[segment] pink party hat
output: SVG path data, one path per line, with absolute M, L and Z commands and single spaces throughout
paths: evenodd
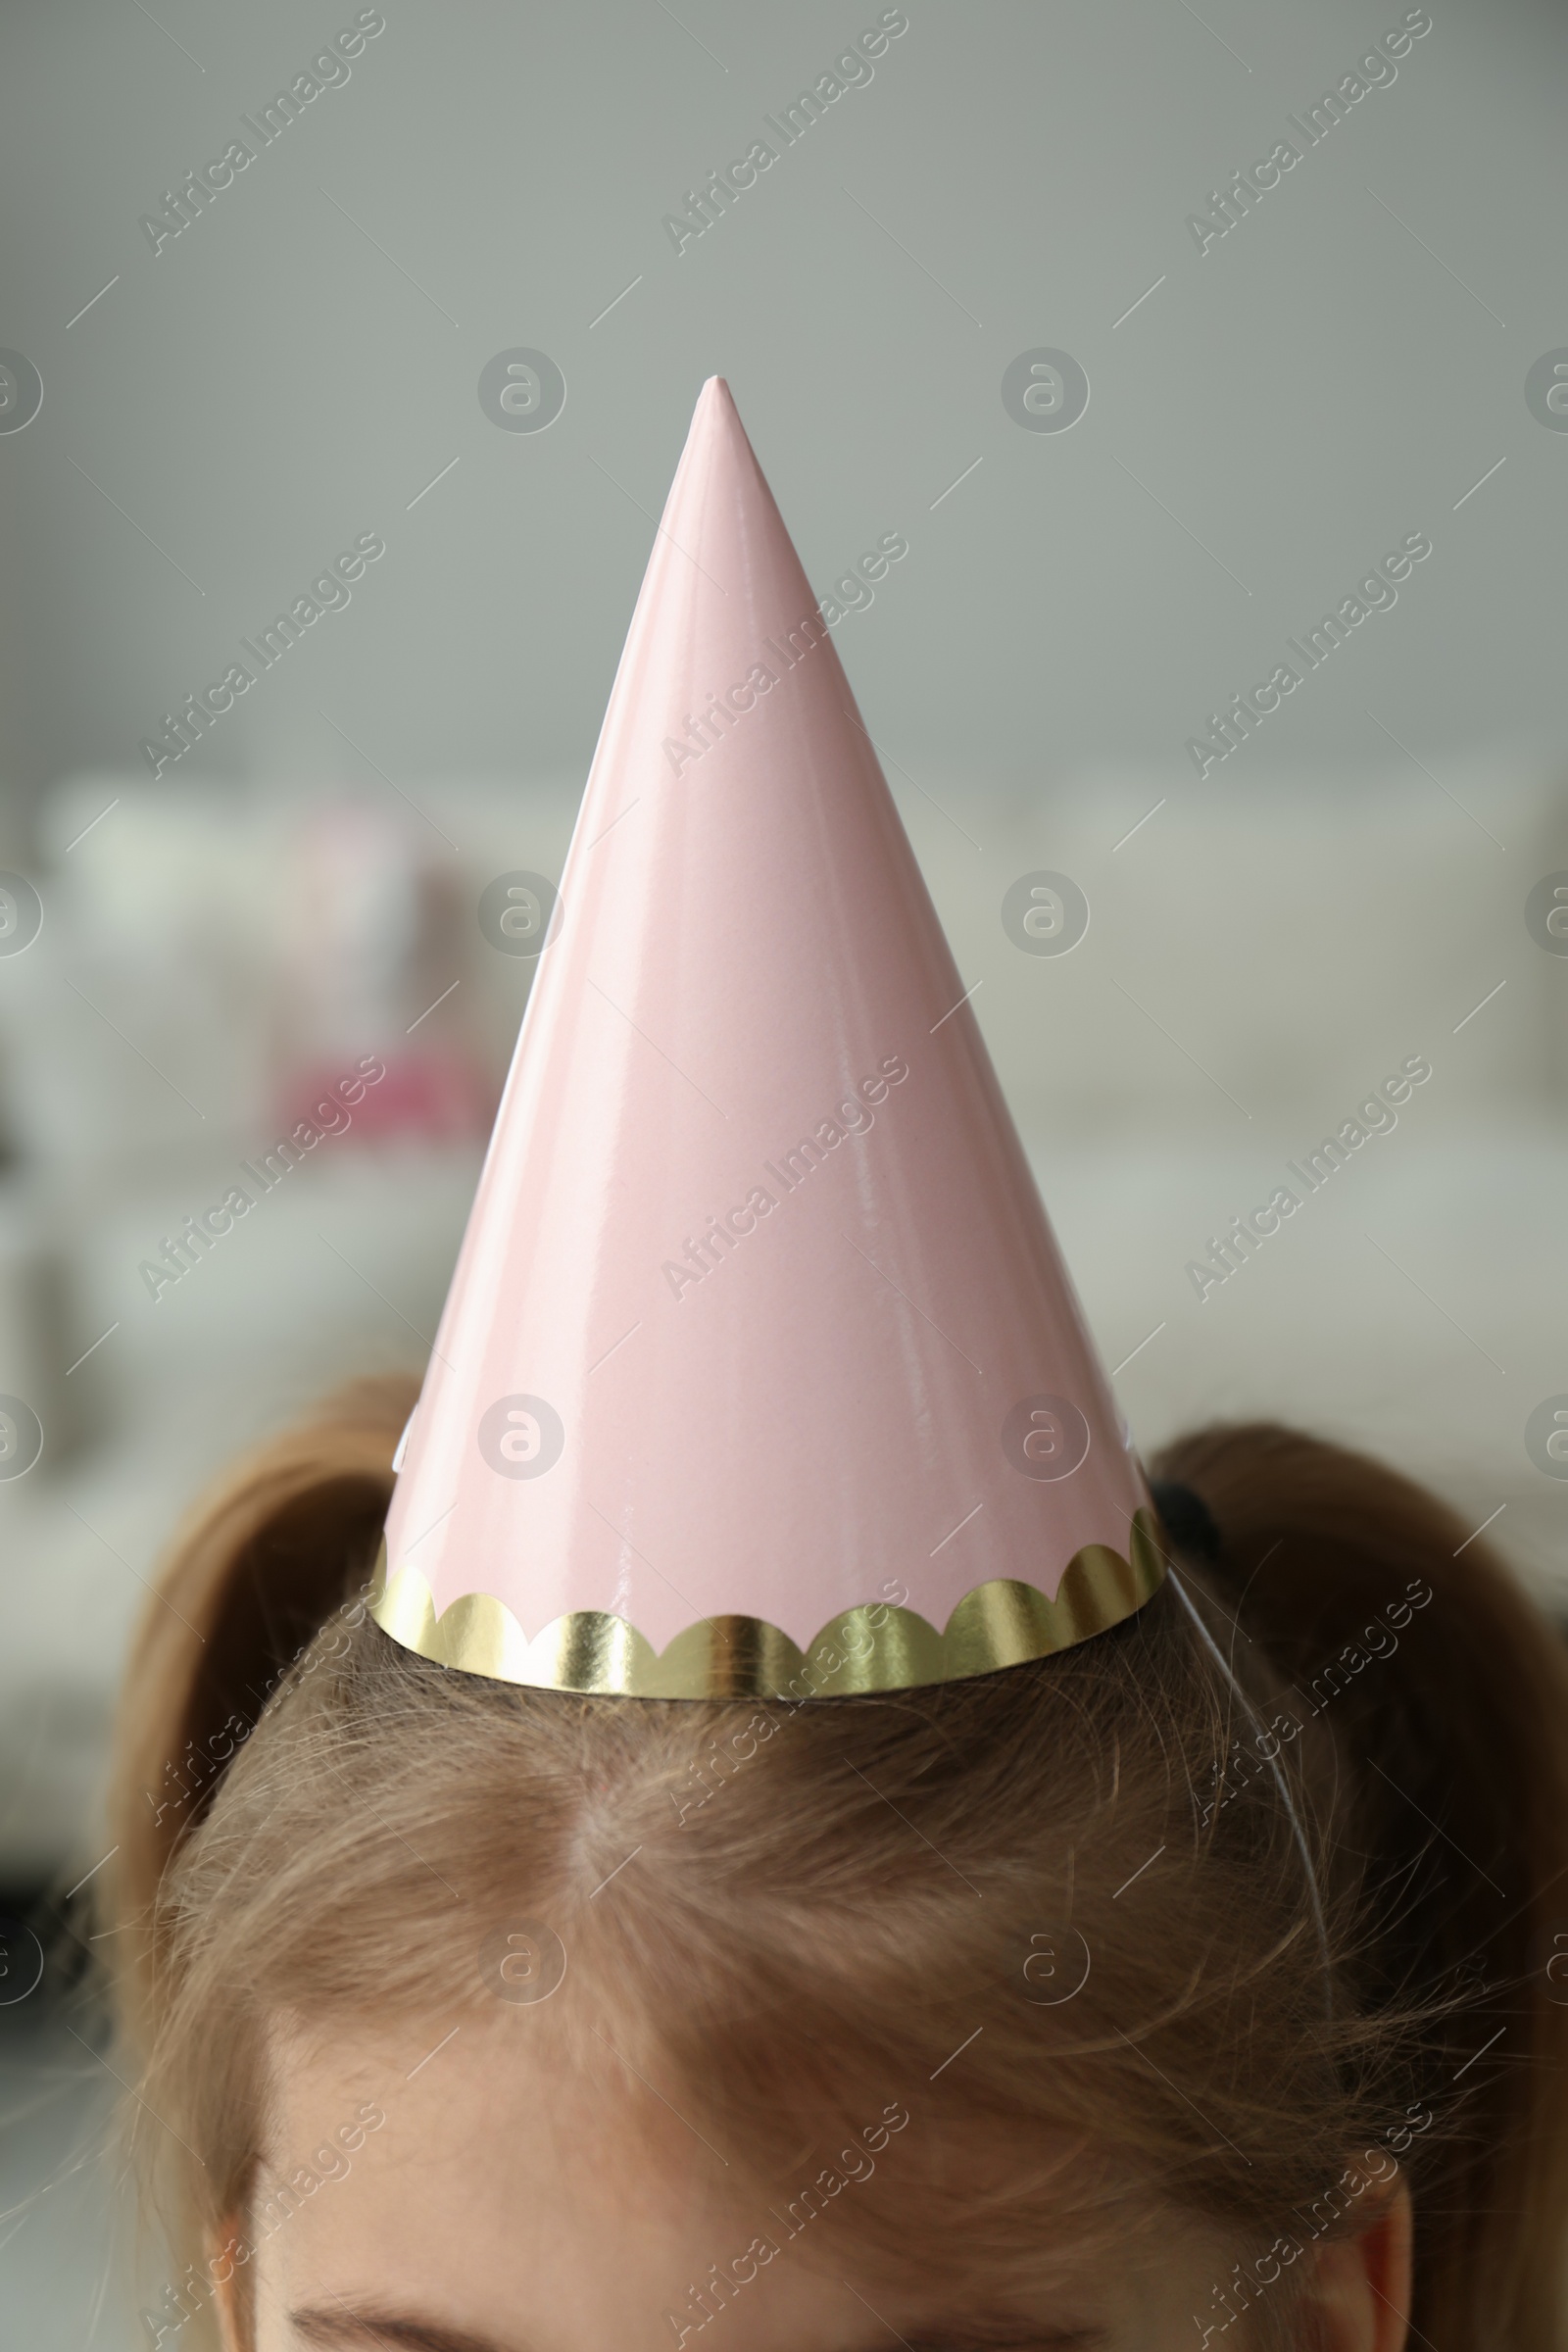
M 940 1682 L 1038 1656 L 1104 1630 L 1143 1604 L 1162 1574 L 1148 1490 L 1085 1326 L 975 1020 L 829 634 L 838 609 L 814 598 L 722 379 L 700 396 L 622 658 L 424 1387 L 404 1442 L 371 1609 L 387 1633 L 426 1657 L 510 1682 L 644 1696 L 829 1695 Z

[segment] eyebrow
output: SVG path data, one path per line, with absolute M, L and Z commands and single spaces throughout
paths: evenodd
M 395 2315 L 344 2304 L 335 2310 L 316 2307 L 293 2310 L 289 2316 L 291 2328 L 308 2343 L 327 2352 L 528 2352 L 516 2339 L 505 2346 L 495 2338 L 446 2327 L 435 2321 L 412 2315 Z
M 510 2345 L 416 2316 L 384 2314 L 345 2305 L 339 2309 L 310 2308 L 291 2311 L 289 2324 L 307 2342 L 329 2352 L 528 2352 L 515 2338 Z M 904 2340 L 907 2352 L 1095 2352 L 1106 2342 L 1106 2331 L 1099 2328 L 1059 2330 L 1012 2321 L 990 2325 L 970 2319 L 925 2326 Z M 880 2339 L 874 2347 L 868 2339 L 862 2352 L 883 2352 Z

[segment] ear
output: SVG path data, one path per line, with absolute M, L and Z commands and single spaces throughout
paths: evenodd
M 1357 2236 L 1332 2241 L 1316 2250 L 1312 2299 L 1320 2320 L 1322 2352 L 1402 2352 L 1407 2341 L 1412 2281 L 1411 2263 L 1412 2216 L 1409 2192 L 1402 2180 L 1384 2198 L 1374 2219 Z
M 242 2326 L 243 2295 L 234 2251 L 244 2242 L 238 2228 L 238 2216 L 230 2216 L 213 2244 L 211 2274 L 215 2282 L 214 2301 L 222 2352 L 245 2352 Z

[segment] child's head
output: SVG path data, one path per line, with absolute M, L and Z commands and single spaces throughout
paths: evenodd
M 391 1448 L 410 1397 L 392 1383 L 363 1389 L 243 1469 L 179 1545 L 132 1664 L 120 1779 L 118 1913 L 139 1936 L 122 1992 L 144 2058 L 142 2142 L 176 2191 L 191 2272 L 161 2313 L 193 2344 L 220 2306 L 235 2345 L 443 2352 L 619 2352 L 717 2338 L 739 2352 L 861 2352 L 1098 2339 L 1107 2352 L 1270 2341 L 1396 2349 L 1412 2213 L 1415 2329 L 1442 2352 L 1555 2345 L 1568 2151 L 1557 2110 L 1566 2023 L 1546 1975 L 1554 1903 L 1568 1923 L 1568 1677 L 1549 1629 L 1442 1505 L 1372 1462 L 1267 1425 L 1210 1432 L 1176 1446 L 1157 1467 L 1208 1505 L 1219 1548 L 1205 1559 L 1200 1510 L 1168 1581 L 1134 1619 L 1058 1656 L 925 1690 L 809 1701 L 635 1701 L 514 1689 L 442 1668 L 401 1649 L 356 1606 L 386 1502 Z

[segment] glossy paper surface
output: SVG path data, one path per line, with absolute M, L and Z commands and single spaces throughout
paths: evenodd
M 722 381 L 704 387 L 624 650 L 530 1004 L 401 1471 L 387 1535 L 388 1571 L 418 1570 L 439 1612 L 467 1592 L 501 1599 L 528 1638 L 569 1611 L 612 1612 L 658 1649 L 704 1617 L 754 1615 L 804 1644 L 838 1613 L 884 1599 L 913 1608 L 940 1630 L 963 1595 L 988 1579 L 1021 1579 L 1053 1596 L 1073 1554 L 1093 1544 L 1128 1553 L 1131 1514 L 1147 1497 L 954 963 L 824 622 Z

